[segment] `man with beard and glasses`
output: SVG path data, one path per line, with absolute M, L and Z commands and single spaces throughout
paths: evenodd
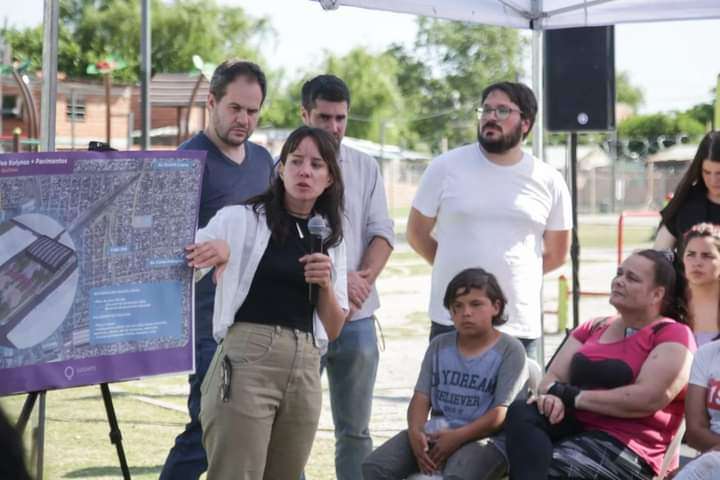
M 429 316 L 432 321 L 430 338 L 453 329 L 450 314 L 442 305 L 443 294 L 450 279 L 465 268 L 482 268 L 495 275 L 508 298 L 507 307 L 508 322 L 499 329 L 517 338 L 522 342 L 529 357 L 538 357 L 538 339 L 541 335 L 541 288 L 543 274 L 562 265 L 568 253 L 572 223 L 570 197 L 566 184 L 558 171 L 521 150 L 522 141 L 532 129 L 537 111 L 537 104 L 533 91 L 521 83 L 501 82 L 489 86 L 482 92 L 482 103 L 478 111 L 478 142 L 452 150 L 434 159 L 424 173 L 413 203 L 407 226 L 407 239 L 412 248 L 433 266 Z
M 268 190 L 273 172 L 273 161 L 269 152 L 264 148 L 248 140 L 257 125 L 261 108 L 266 95 L 266 78 L 259 66 L 251 62 L 239 60 L 227 60 L 217 67 L 210 82 L 207 104 L 209 119 L 207 127 L 179 146 L 179 150 L 199 150 L 207 152 L 204 170 L 200 204 L 199 228 L 204 228 L 218 210 L 225 206 L 242 203 L 247 199 Z M 160 480 L 197 479 L 207 470 L 206 453 L 202 445 L 202 431 L 198 417 L 200 409 L 200 388 L 217 345 L 212 334 L 212 325 L 215 285 L 212 279 L 213 275 L 206 275 L 196 284 L 195 301 L 195 374 L 189 376 L 190 390 L 188 401 L 190 421 L 178 437 L 168 456 L 160 476 Z

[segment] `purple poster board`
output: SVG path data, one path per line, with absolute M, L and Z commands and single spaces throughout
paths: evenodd
M 176 151 L 168 152 L 70 152 L 0 154 L 0 395 L 63 388 L 125 380 L 152 375 L 193 371 L 193 292 L 192 271 L 184 262 L 183 247 L 193 242 L 197 221 L 204 160 L 203 152 Z

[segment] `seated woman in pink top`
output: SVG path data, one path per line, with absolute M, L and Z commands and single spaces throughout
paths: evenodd
M 693 334 L 685 323 L 686 313 L 682 276 L 677 274 L 667 252 L 644 250 L 630 255 L 619 268 L 611 286 L 610 302 L 618 312 L 617 316 L 592 320 L 577 327 L 559 352 L 541 383 L 538 396 L 511 404 L 506 421 L 507 451 L 511 480 L 561 478 L 621 480 L 650 479 L 659 472 L 665 452 L 683 418 L 683 402 L 695 345 Z

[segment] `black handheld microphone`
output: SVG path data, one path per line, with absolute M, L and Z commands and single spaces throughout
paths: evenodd
M 311 253 L 323 253 L 323 242 L 328 235 L 328 229 L 329 229 L 325 220 L 322 216 L 316 214 L 308 220 L 308 230 L 310 235 L 311 245 Z M 318 300 L 318 286 L 315 284 L 309 284 L 309 301 L 311 305 L 316 305 Z

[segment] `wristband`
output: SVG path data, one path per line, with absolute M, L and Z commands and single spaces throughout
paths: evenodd
M 559 397 L 567 409 L 575 409 L 575 401 L 582 389 L 569 384 L 556 382 L 550 386 L 547 393 Z

